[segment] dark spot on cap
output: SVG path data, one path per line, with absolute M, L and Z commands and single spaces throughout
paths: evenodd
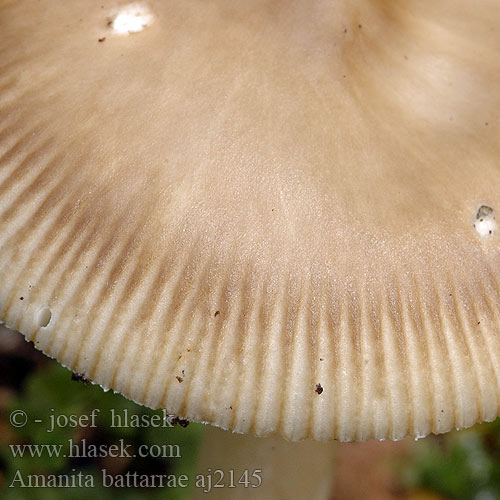
M 180 383 L 181 383 L 183 382 L 183 378 L 182 377 L 176 376 L 177 381 Z
M 179 425 L 184 428 L 186 428 L 189 424 L 189 420 L 183 419 L 178 418 L 180 417 L 175 417 L 171 419 L 172 426 L 173 425 Z
M 315 391 L 318 395 L 322 394 L 324 390 L 321 385 L 321 384 L 317 383 L 319 384 L 316 384 L 316 388 Z
M 217 310 L 214 315 L 214 317 L 217 317 L 220 313 L 221 312 Z
M 103 38 L 99 38 L 98 41 L 99 43 L 100 41 L 100 43 L 105 41 L 106 39 L 106 37 L 101 37 Z
M 81 382 L 88 385 L 89 381 L 83 374 L 79 373 L 72 373 L 71 378 L 73 381 L 80 382 Z
M 476 215 L 476 219 L 478 219 L 481 221 L 483 221 L 483 219 L 485 216 L 489 216 L 493 214 L 493 210 L 491 207 L 484 205 L 482 205 L 478 210 L 477 214 Z
M 24 300 L 24 297 L 20 297 L 19 300 L 22 300 L 20 301 Z

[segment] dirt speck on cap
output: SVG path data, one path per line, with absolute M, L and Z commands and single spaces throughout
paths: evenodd
M 71 378 L 74 381 L 81 382 L 85 384 L 89 384 L 90 382 L 83 374 L 79 373 L 72 373 Z
M 184 428 L 186 428 L 189 424 L 190 423 L 189 420 L 183 419 L 178 418 L 180 417 L 175 417 L 171 419 L 172 426 L 173 425 L 179 425 Z

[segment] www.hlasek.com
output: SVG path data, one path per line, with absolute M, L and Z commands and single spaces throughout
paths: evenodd
M 207 493 L 216 488 L 259 488 L 262 483 L 262 469 L 226 470 L 209 468 L 203 473 L 196 474 L 193 479 L 185 474 L 143 474 L 128 471 L 123 474 L 110 474 L 105 468 L 98 470 L 98 475 L 87 474 L 72 468 L 70 473 L 60 474 L 24 474 L 17 469 L 9 484 L 9 488 L 93 488 L 98 480 L 103 487 L 128 488 L 186 488 L 191 484 Z M 86 438 L 75 440 L 71 437 L 63 443 L 53 444 L 8 444 L 10 453 L 14 459 L 31 458 L 64 458 L 71 459 L 88 458 L 93 459 L 110 458 L 147 458 L 182 459 L 181 445 L 168 443 L 158 444 L 145 444 L 134 447 L 120 438 L 116 444 L 97 444 L 88 442 Z M 39 424 L 46 424 L 45 431 L 50 434 L 57 428 L 88 428 L 97 427 L 96 419 L 101 410 L 95 409 L 87 415 L 68 415 L 58 414 L 52 409 L 46 422 L 41 419 L 30 419 L 25 410 L 13 410 L 8 418 L 13 427 L 23 427 L 30 421 Z M 126 410 L 119 412 L 111 409 L 111 427 L 174 427 L 179 420 L 171 415 L 141 415 L 129 414 Z

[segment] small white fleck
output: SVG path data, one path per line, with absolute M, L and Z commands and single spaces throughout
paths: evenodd
M 46 306 L 42 306 L 37 312 L 35 318 L 36 323 L 39 328 L 46 328 L 49 324 L 52 318 L 52 314 L 50 308 Z
M 153 14 L 147 5 L 143 3 L 130 3 L 113 12 L 108 23 L 115 34 L 124 34 L 137 33 L 143 30 L 153 22 L 154 18 Z
M 477 233 L 481 236 L 486 237 L 492 235 L 497 231 L 498 227 L 497 223 L 495 219 L 493 208 L 483 205 L 478 210 L 476 215 L 476 219 L 473 225 Z

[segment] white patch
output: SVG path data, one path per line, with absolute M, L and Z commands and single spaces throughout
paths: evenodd
M 487 206 L 483 205 L 479 209 L 476 215 L 476 219 L 473 225 L 477 232 L 480 236 L 485 237 L 493 235 L 497 231 L 498 227 L 497 222 L 496 222 L 493 209 Z
M 43 306 L 37 311 L 36 315 L 35 320 L 37 327 L 42 328 L 46 328 L 49 324 L 52 318 L 52 313 L 49 307 L 45 306 Z
M 130 3 L 113 12 L 109 22 L 110 27 L 115 34 L 128 34 L 141 32 L 154 21 L 154 16 L 148 6 L 143 3 Z

